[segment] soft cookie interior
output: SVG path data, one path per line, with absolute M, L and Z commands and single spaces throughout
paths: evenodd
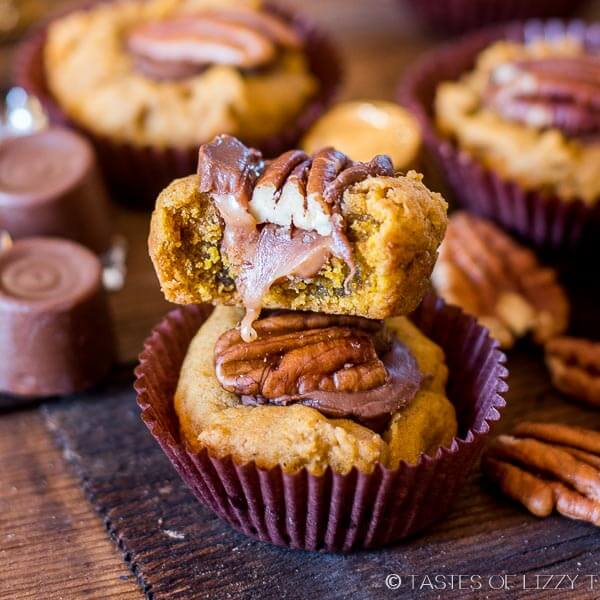
M 341 200 L 341 211 L 345 224 L 345 229 L 357 267 L 357 272 L 348 289 L 344 285 L 349 267 L 340 259 L 332 257 L 310 281 L 291 277 L 275 283 L 264 297 L 263 306 L 267 308 L 282 308 L 339 314 L 352 314 L 378 319 L 409 312 L 417 306 L 426 290 L 429 279 L 446 226 L 446 203 L 440 195 L 427 189 L 418 174 L 411 171 L 406 176 L 386 177 L 371 177 L 346 189 Z M 167 299 L 177 303 L 209 302 L 239 306 L 241 301 L 234 279 L 237 274 L 221 251 L 223 226 L 217 210 L 208 195 L 198 191 L 198 176 L 190 176 L 175 181 L 161 193 L 152 218 L 150 241 L 150 253 Z

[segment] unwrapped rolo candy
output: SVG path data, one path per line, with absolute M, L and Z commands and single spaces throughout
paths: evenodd
M 71 241 L 54 238 L 31 238 L 18 241 L 0 251 L 0 392 L 27 397 L 44 397 L 71 393 L 85 389 L 99 382 L 110 371 L 114 358 L 114 343 L 108 306 L 101 280 L 102 269 L 99 259 L 86 248 Z

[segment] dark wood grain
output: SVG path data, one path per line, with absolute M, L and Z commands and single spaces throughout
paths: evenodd
M 119 560 L 118 555 L 107 541 L 105 532 L 95 512 L 84 498 L 79 481 L 73 477 L 60 452 L 52 442 L 38 411 L 1 416 L 0 426 L 0 598 L 8 600 L 34 600 L 50 598 L 89 598 L 125 600 L 141 597 L 134 577 Z

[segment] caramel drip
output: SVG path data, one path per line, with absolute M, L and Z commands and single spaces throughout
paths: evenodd
M 325 149 L 311 158 L 301 151 L 290 151 L 265 164 L 259 152 L 247 148 L 235 138 L 224 135 L 201 147 L 199 154 L 200 191 L 211 195 L 225 224 L 222 251 L 238 272 L 236 284 L 246 310 L 242 325 L 242 336 L 247 342 L 257 336 L 251 325 L 259 316 L 264 296 L 275 282 L 287 277 L 309 279 L 315 276 L 332 256 L 344 261 L 350 269 L 345 284 L 347 290 L 357 270 L 350 244 L 345 234 L 340 205 L 344 190 L 367 177 L 394 174 L 388 157 L 377 157 L 369 163 L 354 163 L 341 153 L 332 149 Z
M 263 297 L 275 282 L 286 277 L 294 277 L 309 279 L 318 273 L 331 255 L 335 255 L 337 250 L 333 238 L 321 236 L 313 232 L 284 229 L 267 223 L 261 230 L 257 241 L 252 250 L 252 258 L 242 270 L 236 282 L 242 293 L 246 313 L 242 321 L 241 328 L 243 338 L 249 340 L 255 337 L 253 323 L 260 315 Z

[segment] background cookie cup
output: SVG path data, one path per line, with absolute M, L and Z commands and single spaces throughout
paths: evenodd
M 574 14 L 587 0 L 446 0 L 442 2 L 438 0 L 401 0 L 404 4 L 409 6 L 430 29 L 446 35 L 456 34 L 488 25 L 520 19 L 556 17 L 567 17 Z
M 438 84 L 444 81 L 455 80 L 473 67 L 476 58 L 481 51 L 496 40 L 503 39 L 526 42 L 537 39 L 551 39 L 568 35 L 581 40 L 585 47 L 596 52 L 600 50 L 600 27 L 596 24 L 588 25 L 580 21 L 565 22 L 553 20 L 516 23 L 480 31 L 430 53 L 411 70 L 401 84 L 398 91 L 398 100 L 410 109 L 421 123 L 428 160 L 450 186 L 458 203 L 471 211 L 493 220 L 538 247 L 557 250 L 578 247 L 594 233 L 600 231 L 600 203 L 588 204 L 577 198 L 565 202 L 554 195 L 526 189 L 517 183 L 504 178 L 484 166 L 480 161 L 463 151 L 439 132 L 434 122 L 433 103 Z
M 43 54 L 48 24 L 34 33 L 22 45 L 14 61 L 14 82 L 39 98 L 53 123 L 74 127 L 89 138 L 95 146 L 103 172 L 113 192 L 120 201 L 141 208 L 152 208 L 157 194 L 173 179 L 187 175 L 195 170 L 197 159 L 197 143 L 190 147 L 138 145 L 113 139 L 73 123 L 49 91 L 43 65 Z M 342 68 L 337 52 L 327 36 L 304 18 L 287 10 L 266 4 L 267 10 L 289 22 L 305 42 L 304 52 L 308 61 L 310 71 L 318 81 L 318 91 L 303 108 L 299 115 L 278 134 L 266 138 L 257 145 L 266 156 L 274 156 L 294 146 L 302 135 L 330 104 L 338 89 L 342 79 Z M 97 0 L 88 4 L 88 10 L 101 2 L 111 2 L 115 0 Z
M 423 454 L 416 465 L 401 464 L 398 469 L 389 470 L 379 464 L 370 475 L 354 469 L 343 476 L 328 468 L 322 476 L 316 476 L 303 469 L 292 474 L 283 472 L 280 466 L 270 469 L 259 469 L 253 462 L 237 465 L 228 457 L 219 460 L 205 452 L 190 453 L 181 442 L 173 400 L 180 368 L 191 340 L 212 309 L 209 305 L 189 305 L 172 311 L 154 330 L 146 342 L 136 372 L 136 389 L 143 420 L 182 478 L 201 502 L 236 529 L 252 537 L 278 545 L 309 550 L 342 551 L 378 547 L 395 542 L 426 527 L 446 514 L 479 455 L 485 438 L 505 405 L 502 395 L 507 390 L 505 358 L 487 332 L 470 317 L 433 296 L 427 296 L 412 318 L 418 327 L 445 350 L 450 372 L 447 392 L 457 411 L 459 434 L 448 448 L 440 448 L 433 458 Z

